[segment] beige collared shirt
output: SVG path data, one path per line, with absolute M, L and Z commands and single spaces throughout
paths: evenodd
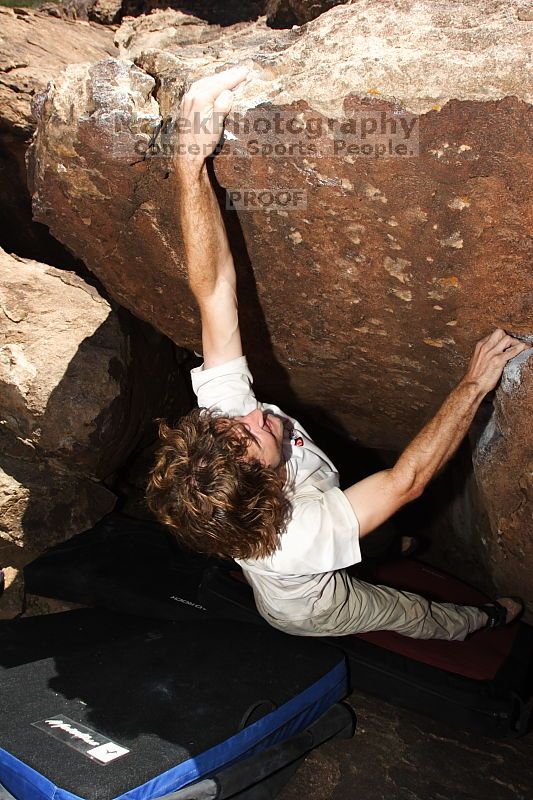
M 298 421 L 286 414 L 276 405 L 260 403 L 255 397 L 252 386 L 253 380 L 246 360 L 244 356 L 209 369 L 200 366 L 190 371 L 199 406 L 219 410 L 227 416 L 243 416 L 257 408 L 283 417 L 285 426 L 283 449 L 287 474 L 285 488 L 291 501 L 292 514 L 276 552 L 268 558 L 237 560 L 253 589 L 258 608 L 277 619 L 305 619 L 324 611 L 332 602 L 333 572 L 361 561 L 358 520 L 348 500 L 339 487 L 339 475 L 332 462 L 312 440 Z

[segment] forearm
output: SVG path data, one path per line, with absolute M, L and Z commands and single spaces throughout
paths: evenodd
M 451 457 L 458 447 L 468 430 L 485 393 L 475 381 L 462 380 L 450 394 L 430 422 L 424 427 L 403 452 L 392 470 L 404 484 L 409 485 L 413 497 L 419 496 L 429 482 Z
M 177 165 L 173 177 L 176 182 L 177 200 L 190 287 L 198 302 L 212 295 L 218 283 L 223 279 L 234 289 L 236 280 L 234 264 L 224 224 L 216 196 L 210 181 L 205 162 L 200 168 L 184 163 Z
M 345 494 L 359 521 L 359 536 L 363 536 L 375 529 L 407 503 L 419 496 L 427 484 L 454 453 L 465 435 L 484 396 L 496 387 L 506 363 L 521 352 L 528 349 L 528 345 L 508 335 L 498 327 L 492 334 L 477 342 L 465 376 L 447 398 L 435 416 L 406 448 L 392 469 L 386 469 L 369 476 L 345 490 Z

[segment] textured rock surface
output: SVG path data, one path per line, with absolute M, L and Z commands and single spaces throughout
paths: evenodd
M 123 0 L 124 15 L 136 16 L 140 14 L 148 14 L 155 9 L 168 8 L 178 10 L 190 15 L 198 17 L 212 24 L 228 25 L 247 20 L 254 20 L 264 13 L 265 0 L 225 0 L 221 2 L 210 0 Z
M 44 226 L 32 223 L 30 198 L 28 194 L 24 158 L 27 145 L 34 129 L 34 121 L 31 115 L 31 100 L 35 93 L 44 89 L 49 81 L 67 64 L 83 61 L 95 61 L 114 54 L 113 32 L 97 25 L 52 18 L 46 14 L 25 9 L 0 8 L 0 168 L 2 177 L 0 181 L 0 246 L 27 257 L 40 258 L 59 265 L 68 260 L 63 248 L 53 241 Z
M 122 15 L 122 4 L 121 0 L 96 0 L 89 11 L 89 19 L 102 24 L 110 25 L 118 21 Z
M 478 735 L 453 730 L 420 715 L 397 708 L 377 699 L 353 691 L 348 701 L 358 716 L 357 732 L 352 739 L 329 742 L 311 753 L 279 796 L 279 800 L 351 800 L 355 798 L 368 798 L 372 800 L 493 800 L 529 800 L 533 778 L 533 739 L 530 735 L 518 740 L 494 741 Z
M 505 370 L 492 414 L 488 416 L 484 427 L 473 434 L 475 444 L 474 463 L 477 480 L 483 491 L 483 498 L 492 524 L 493 536 L 483 542 L 495 581 L 501 590 L 529 598 L 531 594 L 531 569 L 533 561 L 533 438 L 531 427 L 533 416 L 533 357 L 530 350 L 511 362 Z
M 4 567 L 2 570 L 1 580 L 0 601 L 0 619 L 10 619 L 15 617 L 20 614 L 23 608 L 24 600 L 24 579 L 21 571 L 12 567 Z
M 316 18 L 321 14 L 329 10 L 335 6 L 349 2 L 349 0 L 267 0 L 265 7 L 265 12 L 267 19 L 267 24 L 274 28 L 289 28 L 293 25 L 300 25 L 308 22 Z
M 0 564 L 17 572 L 17 581 L 8 587 L 0 599 L 0 618 L 10 618 L 20 613 L 24 607 L 24 597 L 22 575 L 19 570 L 50 546 L 92 526 L 115 506 L 116 497 L 109 489 L 88 477 L 70 473 L 67 465 L 53 463 L 27 448 L 20 447 L 17 457 L 11 457 L 3 451 L 0 467 L 0 514 L 2 518 L 0 529 Z M 5 442 L 6 436 L 1 435 L 2 447 L 12 447 L 11 442 Z
M 27 141 L 34 129 L 34 121 L 31 114 L 31 97 L 39 91 L 68 64 L 84 61 L 95 61 L 113 55 L 114 49 L 112 38 L 113 32 L 94 25 L 54 19 L 35 11 L 0 7 L 0 18 L 2 29 L 0 44 L 0 97 L 1 105 L 0 130 L 5 139 L 9 133 Z
M 482 21 L 476 2 L 359 2 L 335 8 L 298 30 L 272 31 L 263 20 L 221 29 L 208 27 L 186 15 L 167 10 L 123 23 L 117 35 L 121 55 L 136 61 L 117 60 L 69 68 L 39 103 L 40 125 L 32 157 L 35 214 L 93 270 L 114 297 L 182 345 L 199 349 L 199 323 L 185 280 L 168 157 L 143 158 L 159 122 L 173 113 L 184 85 L 195 78 L 237 62 L 252 68 L 250 81 L 238 90 L 225 144 L 213 167 L 220 184 L 233 192 L 252 188 L 305 190 L 306 208 L 253 209 L 226 215 L 239 273 L 244 336 L 259 392 L 288 407 L 309 403 L 365 444 L 397 451 L 435 411 L 464 371 L 476 340 L 498 324 L 519 337 L 532 334 L 532 291 L 527 219 L 531 149 L 527 131 L 531 116 L 527 69 L 531 28 L 525 3 L 493 0 L 484 5 Z M 338 135 L 338 122 L 347 117 L 383 120 L 388 134 L 393 121 L 418 124 L 419 152 L 413 157 L 366 157 L 341 149 L 333 154 L 328 119 Z M 502 486 L 500 511 L 491 508 L 491 525 L 509 514 L 515 476 L 504 472 L 497 456 L 491 462 Z M 523 449 L 515 433 L 515 405 L 511 398 L 505 435 L 511 458 L 522 464 Z M 276 114 L 290 114 L 308 130 L 295 137 L 275 132 Z M 252 154 L 254 137 L 261 145 L 280 146 L 278 158 Z M 256 135 L 253 126 L 261 119 L 272 127 L 269 135 Z M 319 139 L 312 135 L 318 120 L 326 133 Z M 524 409 L 532 394 L 524 387 Z
M 40 14 L 47 14 L 56 18 L 85 21 L 89 21 L 89 14 L 90 10 L 94 4 L 96 0 L 59 0 L 59 2 L 46 2 L 42 3 L 37 7 Z
M 97 291 L 72 273 L 1 253 L 0 322 L 0 435 L 2 458 L 0 472 L 0 566 L 22 566 L 48 547 L 92 526 L 115 505 L 115 495 L 101 480 L 111 486 L 113 475 L 140 441 L 153 418 L 168 412 L 177 414 L 182 396 L 172 344 L 125 312 L 116 310 Z
M 56 600 L 26 593 L 25 598 L 25 604 L 24 617 L 33 616 L 38 616 L 53 613 L 60 613 L 66 611 L 74 610 L 85 607 L 79 604 Z
M 182 66 L 186 76 L 191 54 L 191 45 L 201 47 L 193 52 L 208 62 L 210 57 L 205 58 L 202 45 L 210 42 L 214 42 L 214 52 L 220 52 L 222 44 L 237 35 L 239 46 L 243 37 L 247 39 L 251 32 L 253 41 L 256 27 L 245 23 L 239 23 L 226 27 L 216 23 L 208 24 L 198 17 L 176 10 L 156 10 L 148 16 L 130 17 L 125 20 L 116 33 L 114 41 L 122 58 L 135 60 L 144 52 L 155 51 L 153 53 L 176 52 L 178 61 L 171 57 L 170 63 L 175 69 L 180 57 L 177 51 L 186 48 L 183 52 L 186 59 Z M 263 20 L 256 25 L 262 31 L 268 30 Z M 206 53 L 213 53 L 213 48 L 209 48 Z
M 269 13 L 274 27 L 290 27 L 294 22 L 287 25 L 282 21 L 289 18 L 285 9 L 274 6 L 267 12 L 265 8 L 266 0 L 62 0 L 58 4 L 48 3 L 40 6 L 39 10 L 57 17 L 63 17 L 76 19 L 93 20 L 102 24 L 113 24 L 124 17 L 148 14 L 153 10 L 170 8 L 191 14 L 213 24 L 229 25 L 240 21 L 257 19 L 262 14 Z M 300 0 L 299 7 L 308 5 L 317 6 L 316 0 L 310 3 Z M 320 4 L 327 5 L 327 1 Z M 299 13 L 306 14 L 305 10 Z

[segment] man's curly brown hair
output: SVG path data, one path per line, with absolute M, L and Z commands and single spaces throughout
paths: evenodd
M 290 502 L 283 488 L 283 479 L 276 470 L 246 456 L 248 446 L 253 437 L 240 422 L 204 408 L 197 408 L 183 417 L 175 427 L 171 427 L 163 420 L 158 420 L 160 442 L 146 488 L 147 504 L 158 521 L 170 527 L 174 535 L 188 548 L 212 556 L 243 559 L 265 557 L 275 552 L 290 512 Z

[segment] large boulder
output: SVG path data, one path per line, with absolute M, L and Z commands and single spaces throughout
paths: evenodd
M 415 112 L 420 141 L 418 157 L 372 158 L 345 153 L 310 156 L 250 157 L 251 137 L 235 132 L 214 164 L 220 183 L 233 191 L 248 187 L 297 187 L 307 191 L 307 208 L 293 211 L 252 209 L 238 215 L 260 302 L 247 302 L 253 322 L 261 311 L 274 342 L 270 358 L 289 371 L 292 392 L 303 403 L 312 397 L 364 443 L 386 447 L 402 447 L 461 375 L 476 339 L 499 322 L 517 335 L 528 334 L 531 322 L 523 315 L 531 289 L 524 210 L 529 195 L 524 165 L 528 163 L 526 124 L 530 115 L 526 93 L 529 23 L 520 20 L 514 6 L 495 0 L 487 6 L 483 29 L 479 30 L 477 6 L 472 1 L 461 3 L 461 29 L 446 2 L 428 3 L 411 12 L 411 3 L 361 3 L 338 7 L 306 26 L 306 32 L 269 30 L 263 22 L 217 31 L 179 12 L 167 11 L 125 22 L 116 36 L 123 59 L 69 67 L 37 104 L 40 123 L 32 155 L 35 216 L 81 257 L 119 301 L 180 343 L 199 349 L 199 322 L 186 285 L 179 232 L 175 230 L 176 198 L 167 158 L 144 158 L 147 145 L 162 117 L 171 114 L 186 81 L 238 60 L 252 66 L 252 79 L 239 95 L 234 112 L 254 121 L 257 106 L 267 121 L 278 111 L 338 120 L 351 108 L 371 114 Z M 426 28 L 413 24 L 424 16 Z
M 2 175 L 0 186 L 0 245 L 23 256 L 43 259 L 50 263 L 72 266 L 74 261 L 60 244 L 51 238 L 45 226 L 32 222 L 31 201 L 28 193 L 24 158 L 27 146 L 36 125 L 31 113 L 31 101 L 34 95 L 45 88 L 49 80 L 56 76 L 67 64 L 98 60 L 114 54 L 113 31 L 91 23 L 54 18 L 44 13 L 22 8 L 11 9 L 0 6 L 0 168 Z
M 0 567 L 20 568 L 48 547 L 90 527 L 113 508 L 117 498 L 112 490 L 114 474 L 139 444 L 157 416 L 169 414 L 176 416 L 190 404 L 181 384 L 173 344 L 104 298 L 76 274 L 0 252 L 2 283 L 0 290 L 0 435 L 2 457 L 0 468 Z M 13 592 L 20 592 L 20 583 L 9 572 Z M 8 606 L 7 599 L 0 604 L 0 615 Z
M 0 98 L 1 104 L 0 131 L 4 140 L 9 143 L 9 134 L 26 142 L 34 132 L 35 124 L 31 111 L 31 99 L 39 91 L 68 64 L 89 61 L 96 61 L 114 54 L 113 31 L 92 24 L 53 18 L 46 14 L 29 9 L 0 7 L 0 19 L 2 32 L 0 40 Z
M 531 111 L 527 79 L 531 25 L 527 3 L 491 0 L 484 5 L 482 26 L 476 0 L 360 1 L 334 8 L 299 29 L 278 31 L 267 27 L 265 20 L 218 29 L 171 10 L 124 22 L 116 36 L 121 58 L 67 68 L 35 105 L 40 123 L 30 159 L 35 215 L 97 274 L 113 297 L 183 346 L 200 349 L 199 319 L 187 286 L 176 213 L 179 200 L 171 172 L 172 126 L 181 93 L 192 79 L 241 62 L 252 68 L 249 81 L 237 91 L 223 149 L 214 161 L 215 176 L 234 201 L 226 219 L 239 273 L 243 332 L 259 393 L 287 407 L 309 405 L 366 445 L 399 451 L 434 412 L 464 372 L 476 340 L 498 325 L 521 338 L 532 334 L 530 254 L 527 250 Z M 510 488 L 490 511 L 494 537 L 499 517 L 508 515 L 516 474 L 505 474 L 499 451 L 493 451 L 492 468 Z M 513 414 L 504 433 L 509 449 L 521 464 L 522 445 L 515 435 Z M 531 402 L 531 390 L 524 386 L 524 407 Z

